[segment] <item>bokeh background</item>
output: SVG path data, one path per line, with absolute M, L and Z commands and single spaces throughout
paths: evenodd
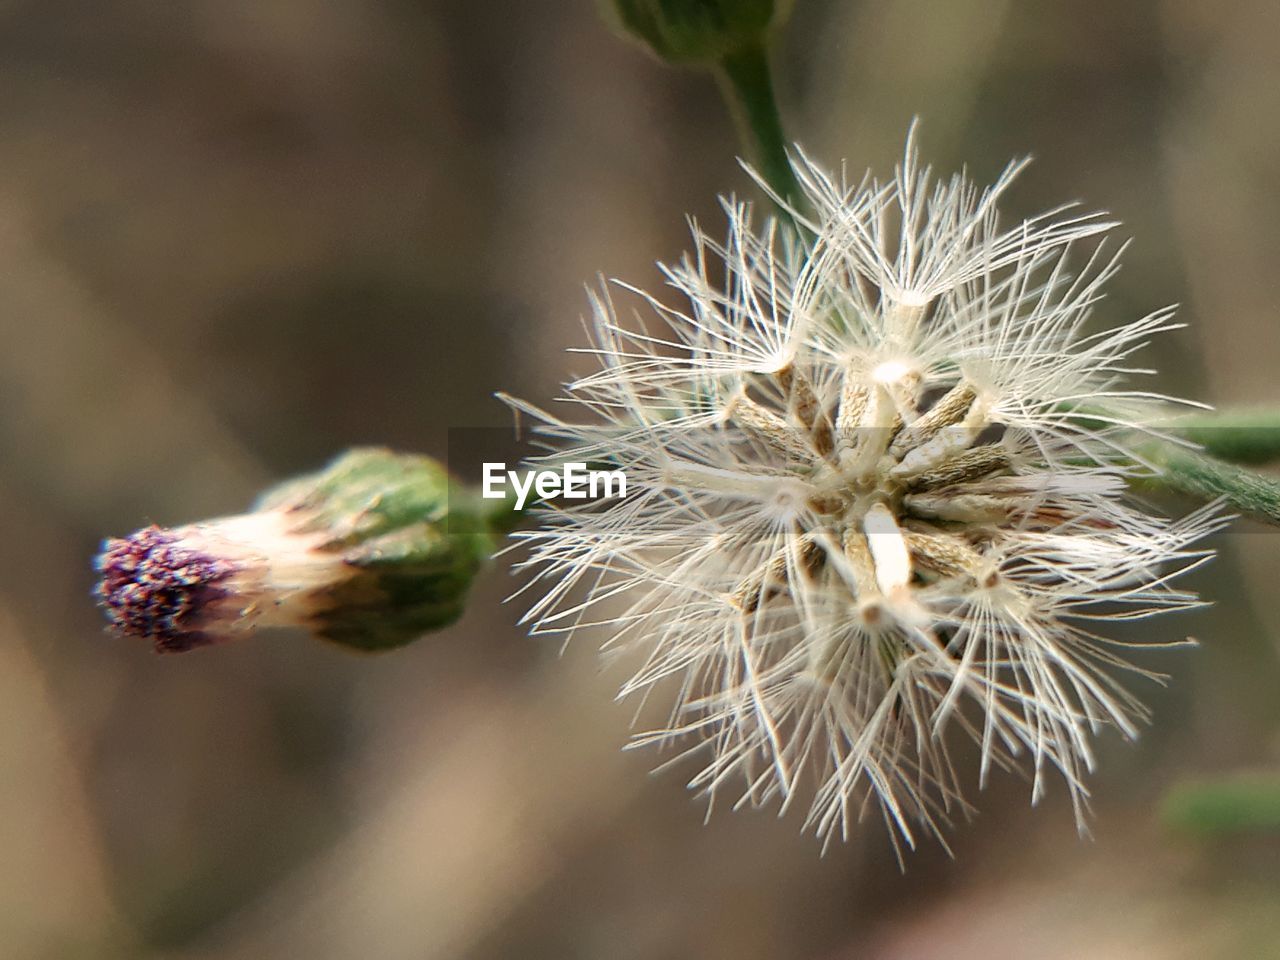
M 1160 820 L 1161 799 L 1178 784 L 1280 767 L 1279 538 L 1246 526 L 1223 540 L 1226 556 L 1196 580 L 1218 607 L 1158 627 L 1205 643 L 1147 661 L 1174 674 L 1168 691 L 1151 690 L 1157 721 L 1136 747 L 1103 739 L 1092 842 L 1077 839 L 1062 789 L 1031 811 L 1027 783 L 1002 777 L 981 797 L 979 817 L 953 834 L 955 857 L 925 846 L 899 871 L 879 824 L 824 856 L 792 816 L 718 812 L 706 827 L 677 770 L 650 776 L 651 756 L 621 752 L 631 713 L 611 699 L 620 680 L 583 644 L 561 652 L 520 633 L 505 571 L 494 569 L 461 623 L 397 654 L 365 659 L 290 634 L 170 659 L 104 635 L 89 597 L 92 555 L 101 535 L 242 510 L 269 481 L 315 467 L 348 445 L 378 443 L 444 455 L 448 428 L 506 424 L 497 388 L 545 402 L 576 365 L 562 350 L 581 341 L 582 285 L 600 272 L 654 285 L 654 262 L 683 250 L 686 212 L 714 223 L 717 192 L 749 192 L 714 85 L 703 75 L 668 70 L 606 32 L 590 3 L 565 0 L 5 0 L 0 3 L 0 956 L 7 958 L 377 958 L 735 958 L 1244 958 L 1280 956 L 1280 843 L 1275 836 L 1197 836 Z M 1119 321 L 1177 300 L 1189 326 L 1152 352 L 1165 388 L 1228 405 L 1280 400 L 1280 6 L 1272 0 L 1143 0 L 1024 5 L 1000 0 L 801 0 L 777 51 L 780 91 L 795 137 L 819 157 L 886 169 L 918 114 L 926 156 L 988 179 L 1015 153 L 1038 157 L 1010 202 L 1015 216 L 1074 197 L 1118 214 L 1137 241 L 1102 313 Z

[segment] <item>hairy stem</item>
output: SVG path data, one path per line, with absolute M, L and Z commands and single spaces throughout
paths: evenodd
M 1280 480 L 1226 462 L 1201 451 L 1187 449 L 1169 442 L 1151 440 L 1139 445 L 1137 452 L 1161 470 L 1158 475 L 1141 479 L 1142 486 L 1171 490 L 1207 501 L 1222 498 L 1234 509 L 1253 518 L 1275 525 L 1280 525 Z

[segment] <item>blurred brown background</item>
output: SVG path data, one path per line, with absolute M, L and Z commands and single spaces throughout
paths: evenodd
M 400 653 L 366 660 L 290 635 L 169 659 L 102 635 L 88 562 L 101 535 L 241 510 L 269 480 L 314 467 L 351 443 L 379 443 L 443 454 L 447 427 L 506 423 L 496 388 L 546 401 L 577 361 L 561 351 L 581 341 L 582 285 L 600 272 L 654 285 L 653 262 L 683 249 L 685 212 L 715 223 L 715 193 L 748 190 L 714 86 L 701 75 L 668 71 L 607 33 L 586 0 L 166 0 L 3 0 L 0 16 L 0 958 L 619 958 L 1163 958 L 1280 956 L 1280 843 L 1274 838 L 1194 839 L 1160 825 L 1155 807 L 1174 783 L 1277 764 L 1280 539 L 1242 529 L 1198 583 L 1219 607 L 1158 628 L 1206 642 L 1147 662 L 1175 675 L 1169 691 L 1150 691 L 1157 723 L 1135 748 L 1103 738 L 1093 843 L 1077 840 L 1061 789 L 1032 812 L 1028 784 L 1002 777 L 980 799 L 981 816 L 954 833 L 955 861 L 929 846 L 898 871 L 879 824 L 823 857 L 793 818 L 719 812 L 706 827 L 677 770 L 649 776 L 653 756 L 619 752 L 631 713 L 611 700 L 619 681 L 584 645 L 567 651 L 524 638 L 500 600 L 512 581 L 496 569 L 460 625 Z M 1120 320 L 1177 300 L 1191 326 L 1154 351 L 1167 388 L 1227 405 L 1280 399 L 1280 6 L 1272 0 L 1143 0 L 1042 5 L 972 0 L 801 0 L 776 57 L 793 134 L 819 157 L 886 169 L 917 113 L 926 155 L 947 171 L 963 163 L 987 180 L 1015 153 L 1039 158 L 1011 200 L 1017 215 L 1073 197 L 1118 214 L 1137 241 L 1102 313 Z

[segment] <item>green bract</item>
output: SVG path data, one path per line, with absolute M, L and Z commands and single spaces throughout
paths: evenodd
M 283 512 L 297 518 L 296 533 L 327 535 L 317 550 L 338 555 L 343 563 L 359 572 L 329 589 L 312 624 L 316 633 L 337 643 L 368 650 L 396 647 L 456 620 L 462 613 L 473 578 L 496 546 L 495 531 L 479 497 L 456 484 L 444 468 L 432 458 L 367 448 L 349 451 L 315 474 L 289 481 L 264 495 L 257 509 Z

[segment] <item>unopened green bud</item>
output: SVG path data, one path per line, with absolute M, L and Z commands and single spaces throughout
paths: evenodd
M 670 63 L 710 66 L 747 47 L 762 45 L 769 31 L 785 20 L 790 11 L 791 0 L 606 0 L 602 5 L 606 16 L 621 32 L 641 42 L 660 58 Z
M 301 626 L 342 645 L 369 650 L 397 647 L 460 617 L 473 579 L 495 547 L 504 517 L 489 515 L 479 497 L 456 484 L 441 465 L 428 457 L 403 455 L 380 449 L 359 449 L 348 452 L 317 473 L 288 482 L 265 494 L 252 513 L 167 529 L 151 526 L 124 538 L 107 540 L 96 564 L 102 576 L 96 593 L 113 625 L 124 634 L 151 639 L 159 652 L 179 652 L 252 634 L 260 627 Z

